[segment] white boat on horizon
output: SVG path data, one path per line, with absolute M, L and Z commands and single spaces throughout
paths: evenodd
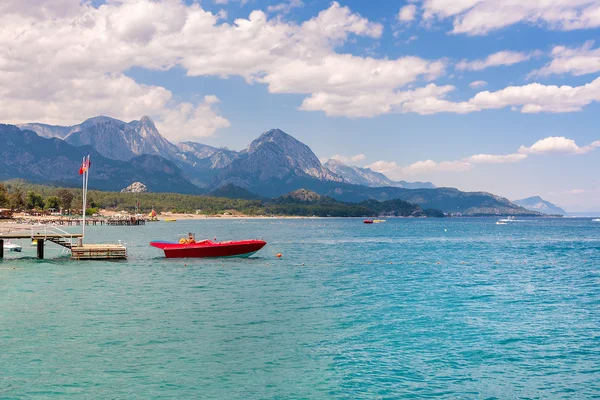
M 597 219 L 592 219 L 592 222 L 600 222 L 600 218 L 595 218 Z
M 515 222 L 516 220 L 514 216 L 509 216 L 503 219 L 501 219 L 497 222 L 505 222 L 503 223 L 511 222 Z

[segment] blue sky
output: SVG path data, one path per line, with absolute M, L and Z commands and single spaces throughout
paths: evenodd
M 151 114 L 163 134 L 174 141 L 191 140 L 240 150 L 265 130 L 279 127 L 310 146 L 321 159 L 336 156 L 352 165 L 369 166 L 399 180 L 430 180 L 439 186 L 488 191 L 514 199 L 538 194 L 572 211 L 600 211 L 600 134 L 597 121 L 600 114 L 600 43 L 591 42 L 600 36 L 600 0 L 558 0 L 548 3 L 487 0 L 345 1 L 256 1 L 222 0 L 194 2 L 136 0 L 82 3 L 77 0 L 22 1 L 10 0 L 0 9 L 7 17 L 0 40 L 15 46 L 0 58 L 0 70 L 12 74 L 3 95 L 7 103 L 0 115 L 5 122 L 37 121 L 67 125 L 101 113 L 128 120 Z M 18 92 L 17 82 L 32 88 Z M 18 64 L 29 57 L 32 62 L 21 68 Z M 38 5 L 33 14 L 29 3 Z

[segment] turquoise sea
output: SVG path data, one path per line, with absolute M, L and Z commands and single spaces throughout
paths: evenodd
M 89 242 L 113 242 L 121 238 L 129 246 L 128 262 L 76 262 L 65 259 L 35 260 L 35 249 L 26 244 L 25 259 L 6 258 L 0 265 L 0 398 L 17 399 L 71 398 L 108 399 L 273 399 L 524 398 L 569 399 L 600 398 L 600 223 L 587 218 L 567 219 L 530 219 L 499 226 L 489 219 L 392 219 L 383 224 L 365 225 L 357 219 L 243 220 L 207 220 L 171 223 L 155 223 L 137 227 L 87 227 Z M 174 239 L 188 232 L 217 240 L 263 238 L 270 244 L 250 259 L 198 260 L 167 260 L 147 243 L 152 239 Z M 46 256 L 59 256 L 61 251 L 49 244 Z

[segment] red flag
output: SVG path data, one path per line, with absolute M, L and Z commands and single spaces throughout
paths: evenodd
M 91 164 L 91 163 L 89 160 L 89 155 L 86 160 L 85 156 L 82 163 L 82 164 L 79 170 L 79 174 L 81 175 L 85 173 L 89 168 Z

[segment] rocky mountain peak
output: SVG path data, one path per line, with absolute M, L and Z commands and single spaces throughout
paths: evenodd
M 98 117 L 93 117 L 86 120 L 78 126 L 82 128 L 87 128 L 92 126 L 104 124 L 111 123 L 118 125 L 124 125 L 124 122 L 118 120 L 110 117 L 104 116 L 96 116 Z
M 140 182 L 135 182 L 120 191 L 122 192 L 120 193 L 143 193 L 148 191 L 147 186 Z
M 249 154 L 250 153 L 254 152 L 260 147 L 268 143 L 272 143 L 276 144 L 284 150 L 292 149 L 295 147 L 301 146 L 308 147 L 288 134 L 279 129 L 272 129 L 267 131 L 262 134 L 250 144 L 247 150 Z

